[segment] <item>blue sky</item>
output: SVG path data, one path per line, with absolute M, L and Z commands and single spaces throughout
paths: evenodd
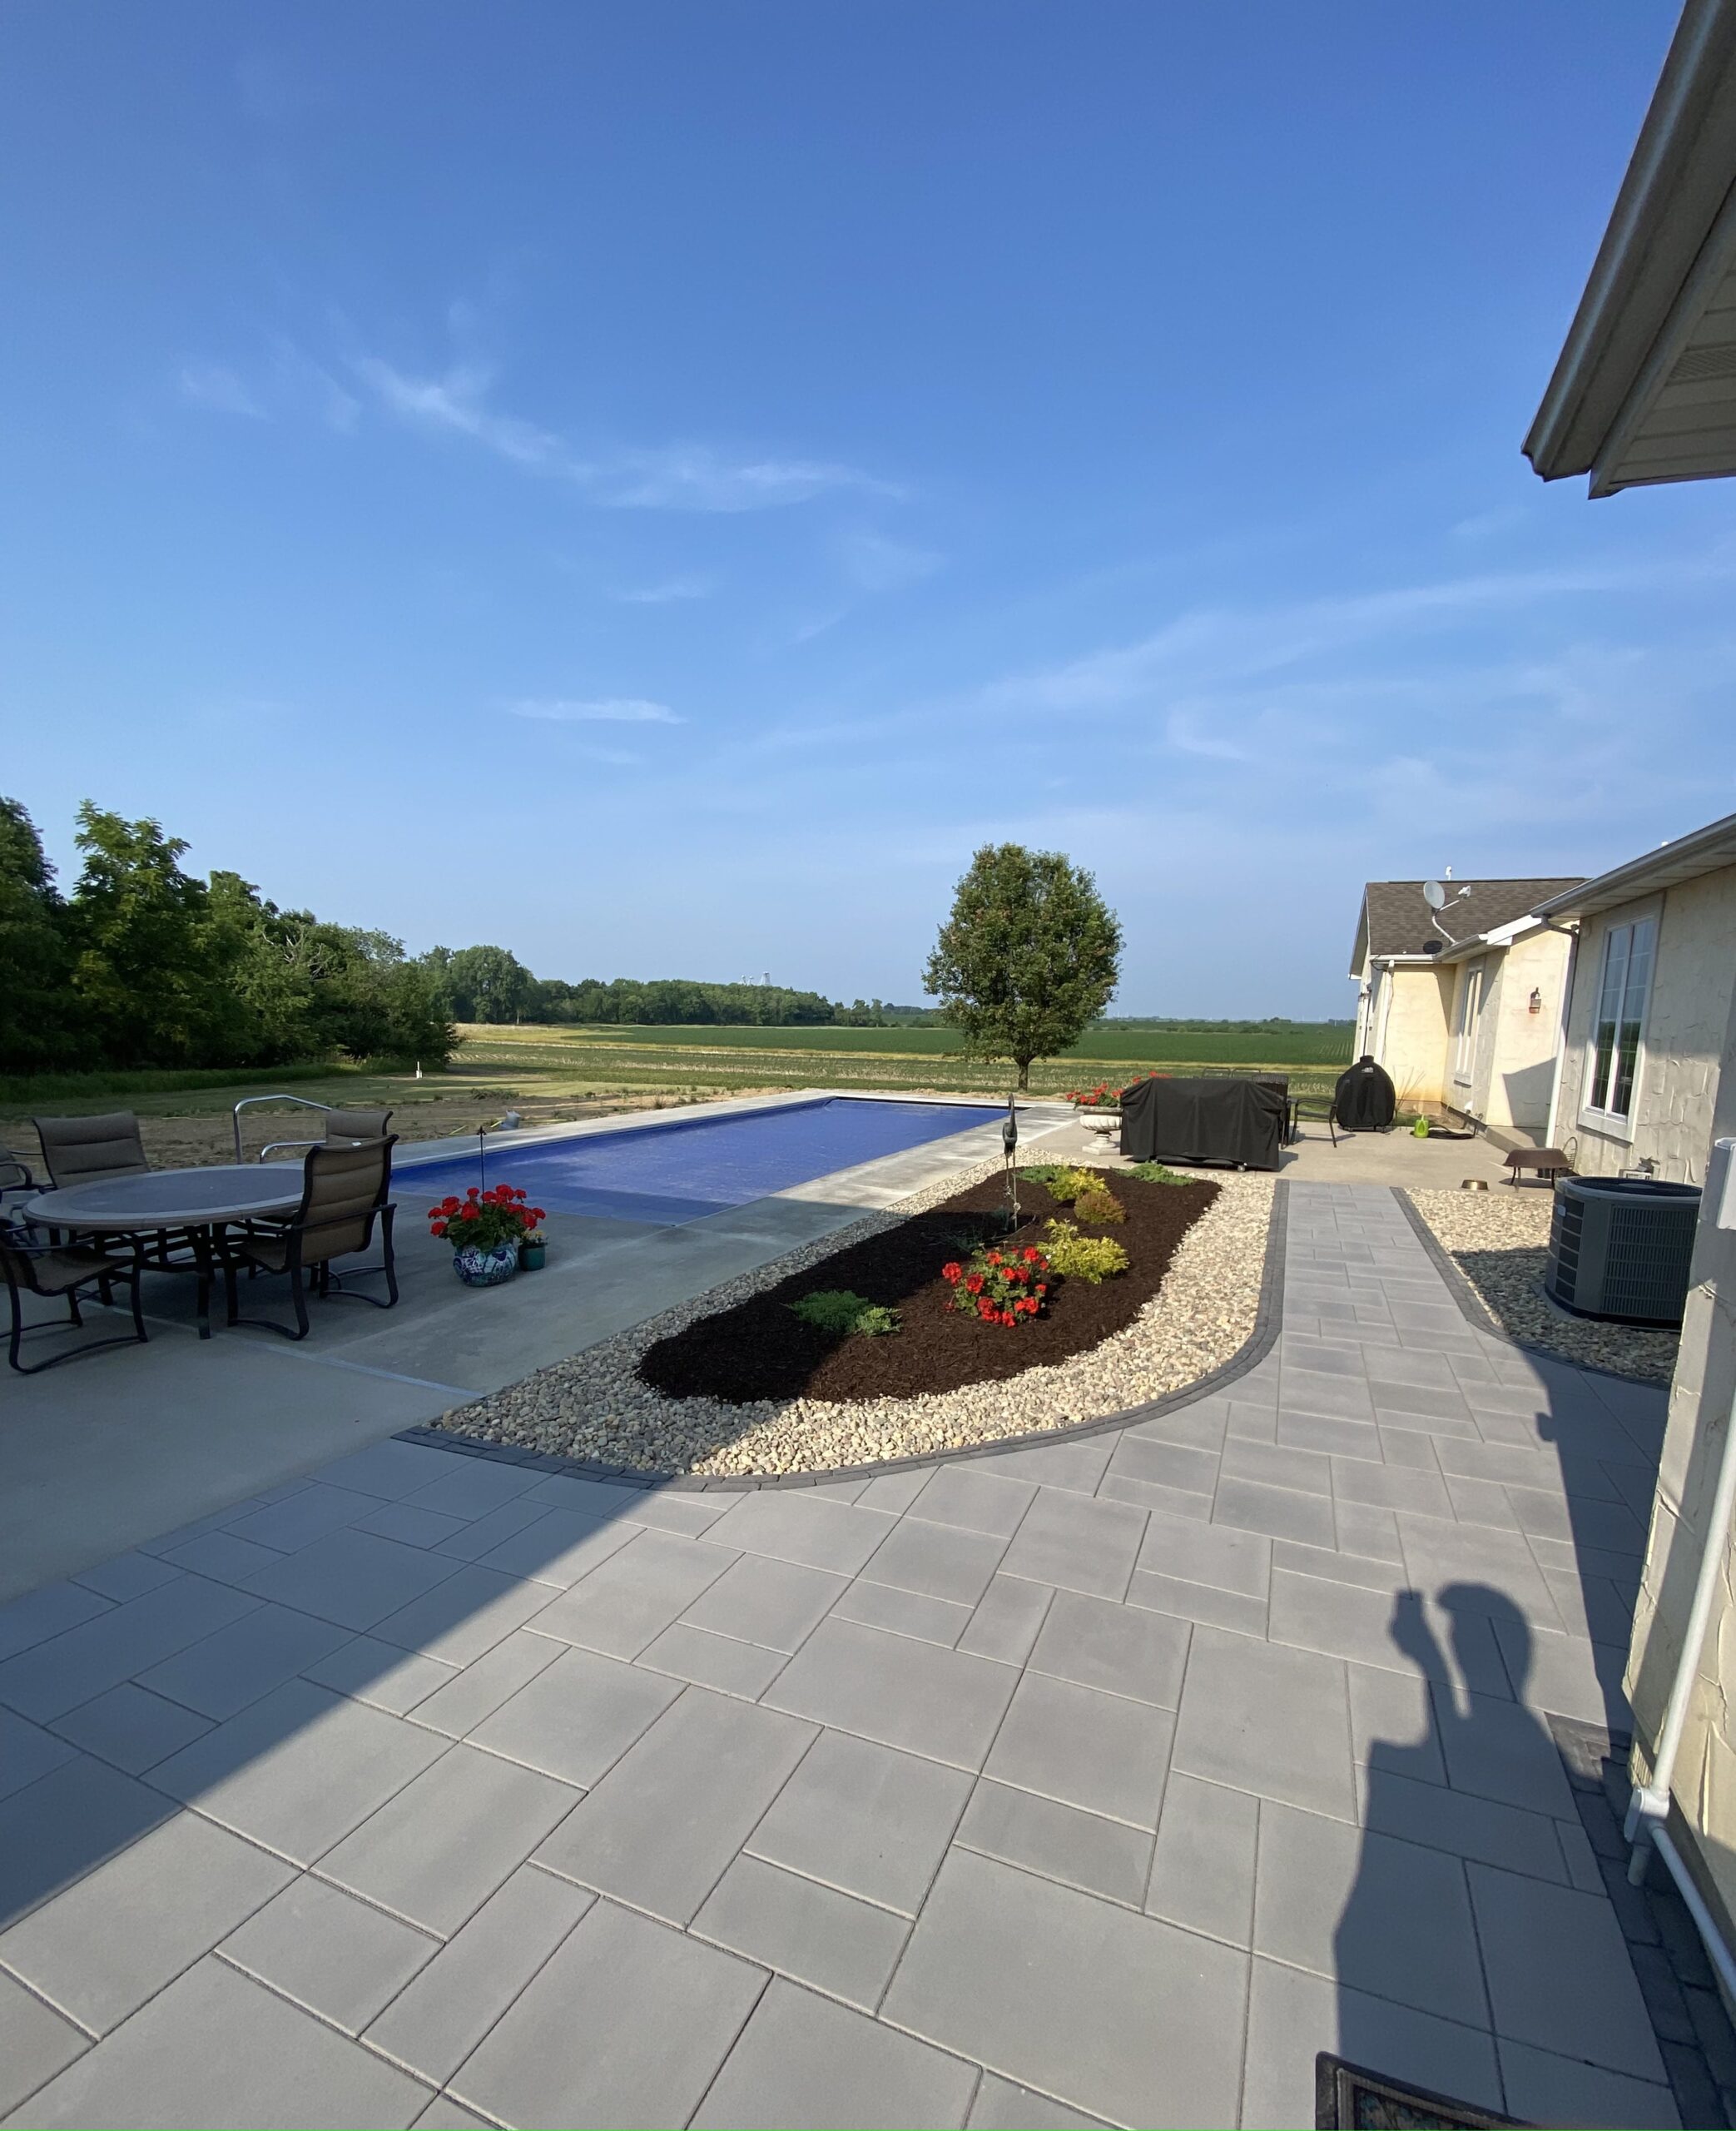
M 152 816 L 276 898 L 430 944 L 498 940 L 543 974 L 752 976 L 905 1001 L 971 849 L 1004 837 L 1064 850 L 1094 871 L 1128 930 L 1121 1011 L 1345 1014 L 1344 966 L 1364 877 L 1597 871 L 1735 805 L 1736 489 L 1715 483 L 1589 503 L 1580 482 L 1544 488 L 1520 455 L 1674 27 L 1660 0 L 1530 0 L 1440 7 L 905 0 L 625 5 L 16 0 L 0 16 L 0 253 L 12 327 L 0 345 L 0 785 L 29 805 L 67 872 L 78 800 Z

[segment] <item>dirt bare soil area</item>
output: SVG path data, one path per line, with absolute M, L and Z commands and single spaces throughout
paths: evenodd
M 1106 1180 L 1127 1215 L 1120 1224 L 1090 1223 L 1034 1180 L 1021 1184 L 1021 1223 L 1009 1233 L 1004 1189 L 997 1177 L 979 1183 L 885 1230 L 856 1242 L 732 1306 L 702 1317 L 648 1348 L 638 1364 L 641 1378 L 667 1398 L 707 1398 L 733 1403 L 803 1397 L 836 1402 L 913 1396 L 1009 1378 L 1035 1365 L 1056 1363 L 1093 1348 L 1128 1325 L 1159 1290 L 1179 1243 L 1219 1195 L 1214 1183 L 1151 1183 L 1121 1173 Z M 1094 1286 L 1079 1277 L 1059 1282 L 1042 1313 L 1009 1329 L 950 1309 L 956 1291 L 941 1269 L 980 1246 L 1009 1251 L 1044 1245 L 1049 1218 L 1074 1220 L 1081 1235 L 1111 1237 L 1128 1253 L 1128 1269 Z M 898 1330 L 877 1336 L 825 1331 L 805 1321 L 791 1307 L 806 1294 L 845 1289 L 897 1313 Z

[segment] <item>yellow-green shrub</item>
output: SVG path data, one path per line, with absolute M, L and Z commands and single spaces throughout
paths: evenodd
M 1129 1261 L 1124 1248 L 1111 1239 L 1082 1236 L 1074 1223 L 1051 1219 L 1046 1224 L 1044 1248 L 1053 1269 L 1064 1278 L 1078 1279 L 1089 1284 L 1099 1284 L 1106 1279 L 1125 1271 Z
M 1096 1224 L 1123 1224 L 1127 1218 L 1125 1208 L 1104 1185 L 1094 1185 L 1091 1189 L 1078 1195 L 1074 1202 L 1074 1210 L 1079 1219 Z

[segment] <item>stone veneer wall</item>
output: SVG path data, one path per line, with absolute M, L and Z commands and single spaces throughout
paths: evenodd
M 1585 921 L 1580 945 L 1555 1135 L 1558 1144 L 1575 1138 L 1576 1166 L 1583 1175 L 1610 1175 L 1650 1156 L 1664 1180 L 1696 1183 L 1704 1181 L 1728 1021 L 1736 984 L 1736 867 L 1724 869 Z M 1606 931 L 1610 926 L 1648 913 L 1659 915 L 1658 956 L 1642 1048 L 1640 1080 L 1631 1140 L 1609 1132 L 1580 1117 L 1580 1095 L 1588 1075 L 1590 1040 Z

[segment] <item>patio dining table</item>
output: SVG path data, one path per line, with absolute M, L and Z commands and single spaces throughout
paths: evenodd
M 216 1165 L 148 1171 L 42 1193 L 25 1203 L 22 1211 L 28 1220 L 57 1229 L 133 1236 L 185 1232 L 191 1244 L 198 1279 L 197 1313 L 200 1338 L 210 1338 L 210 1299 L 216 1231 L 227 1223 L 285 1215 L 300 1203 L 304 1172 L 300 1161 Z

